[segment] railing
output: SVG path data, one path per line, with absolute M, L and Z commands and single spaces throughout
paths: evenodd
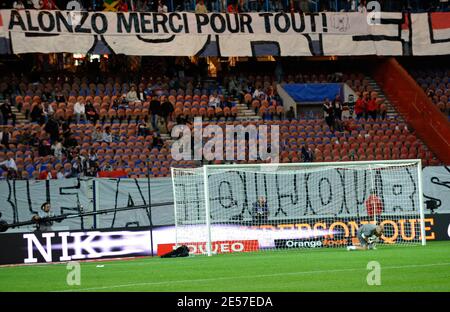
M 375 69 L 374 76 L 377 82 L 383 89 L 390 100 L 396 107 L 399 112 L 414 129 L 420 137 L 437 156 L 440 160 L 446 164 L 450 164 L 450 124 L 446 118 L 430 100 L 422 89 L 416 82 L 398 62 L 395 58 L 389 58 Z

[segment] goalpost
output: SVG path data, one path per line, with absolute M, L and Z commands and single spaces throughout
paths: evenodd
M 231 165 L 207 165 L 200 168 L 171 168 L 173 186 L 176 235 L 176 245 L 186 244 L 197 253 L 207 254 L 296 248 L 342 247 L 356 243 L 356 231 L 362 224 L 372 223 L 384 226 L 385 232 L 378 244 L 412 245 L 426 244 L 423 203 L 421 160 L 390 160 L 386 161 L 369 161 L 314 163 L 253 164 Z

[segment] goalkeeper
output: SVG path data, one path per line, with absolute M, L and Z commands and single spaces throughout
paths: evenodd
M 346 250 L 359 250 L 376 249 L 375 244 L 379 237 L 381 237 L 384 232 L 383 226 L 371 224 L 364 224 L 358 229 L 357 233 L 357 237 L 360 242 L 360 246 L 348 246 Z

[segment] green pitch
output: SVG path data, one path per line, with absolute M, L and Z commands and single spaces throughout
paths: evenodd
M 337 249 L 297 250 L 221 255 L 211 257 L 201 256 L 174 259 L 144 258 L 120 261 L 82 262 L 80 267 L 81 279 L 81 286 L 68 286 L 66 282 L 68 271 L 65 264 L 38 265 L 10 267 L 0 267 L 0 291 L 191 291 L 295 291 L 450 291 L 450 242 L 433 242 L 424 247 L 419 246 L 407 247 L 381 247 L 377 250 L 349 252 L 342 248 Z M 371 261 L 379 261 L 381 268 L 381 286 L 368 286 L 367 281 L 368 270 L 366 265 Z

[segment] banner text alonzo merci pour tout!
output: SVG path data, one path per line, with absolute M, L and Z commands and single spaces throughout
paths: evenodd
M 256 33 L 284 33 L 288 32 L 305 33 L 327 33 L 327 19 L 325 13 L 317 13 L 305 14 L 295 13 L 287 14 L 283 12 L 278 13 L 238 14 L 224 14 L 220 13 L 204 14 L 180 13 L 176 12 L 170 13 L 154 13 L 146 12 L 116 13 L 56 11 L 23 11 L 11 10 L 8 31 L 47 33 L 105 34 L 133 34 L 203 34 L 214 33 L 218 34 L 231 33 L 251 34 Z M 264 25 L 255 32 L 255 23 L 258 19 L 258 25 Z M 115 21 L 110 18 L 115 15 Z

